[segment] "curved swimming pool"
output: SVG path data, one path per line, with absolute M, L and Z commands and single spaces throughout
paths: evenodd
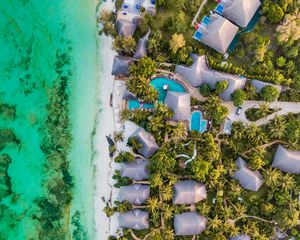
M 150 84 L 158 93 L 158 101 L 160 102 L 164 102 L 167 92 L 163 88 L 164 85 L 168 85 L 168 89 L 169 91 L 182 92 L 186 92 L 185 88 L 180 84 L 170 79 L 162 77 L 160 77 L 153 79 L 150 83 Z M 131 100 L 129 101 L 128 102 L 128 109 L 131 110 L 142 108 L 149 109 L 154 108 L 154 104 L 141 104 L 137 101 L 135 100 Z
M 206 131 L 207 127 L 207 120 L 203 119 L 202 114 L 200 111 L 194 111 L 191 116 L 190 125 L 190 130 L 193 131 L 198 131 L 202 133 Z

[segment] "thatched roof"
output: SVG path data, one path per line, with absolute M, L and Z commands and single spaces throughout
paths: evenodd
M 275 156 L 273 160 L 272 166 L 281 170 L 285 172 L 299 174 L 300 172 L 300 151 L 292 151 L 285 148 L 284 146 L 280 145 L 279 145 L 276 152 Z
M 200 183 L 193 180 L 186 180 L 176 183 L 174 186 L 174 190 L 173 203 L 176 204 L 185 204 L 187 205 L 196 203 L 206 198 L 206 189 L 205 185 Z
M 191 66 L 177 65 L 175 71 L 178 74 L 190 82 L 193 87 L 198 87 L 204 83 L 209 84 L 213 89 L 216 83 L 225 80 L 228 82 L 228 86 L 226 90 L 220 95 L 223 99 L 227 101 L 231 100 L 231 94 L 235 91 L 239 89 L 244 89 L 246 82 L 246 78 L 235 75 L 230 74 L 217 71 L 210 69 L 207 65 L 205 56 L 200 56 L 193 54 L 191 56 L 194 62 Z
M 227 50 L 229 46 L 233 40 L 238 31 L 238 27 L 236 26 L 226 19 L 215 13 L 215 14 L 210 15 L 210 23 L 203 29 L 201 29 L 202 36 L 199 40 L 199 41 L 212 48 L 221 53 L 226 53 Z
M 137 45 L 135 53 L 133 57 L 133 58 L 138 59 L 140 59 L 146 56 L 147 54 L 147 44 L 150 33 L 150 29 L 148 32 L 143 38 L 139 39 L 138 45 Z
M 249 236 L 245 234 L 241 234 L 237 236 L 231 238 L 231 240 L 251 240 Z
M 149 133 L 143 128 L 140 127 L 133 133 L 131 137 L 136 137 L 141 144 L 142 144 L 142 148 L 137 151 L 144 156 L 146 158 L 150 158 L 159 148 L 153 136 Z
M 278 88 L 276 89 L 280 92 L 282 91 L 282 87 L 280 85 L 276 85 L 271 83 L 264 82 L 259 80 L 251 80 L 251 84 L 256 88 L 256 92 L 259 93 L 260 93 L 263 88 L 267 86 L 272 86 L 276 88 Z
M 137 100 L 138 99 L 134 94 L 127 90 L 123 93 L 125 94 L 123 95 L 122 99 L 127 100 Z
M 207 219 L 204 217 L 200 215 L 195 212 L 187 212 L 180 214 L 176 214 L 174 217 L 174 223 L 175 235 L 180 236 L 187 236 L 196 235 L 201 233 L 206 229 Z
M 123 214 L 120 214 L 119 217 L 119 227 L 122 228 L 134 229 L 136 230 L 149 229 L 149 213 L 144 211 L 141 211 L 140 209 L 136 209 Z
M 141 180 L 146 179 L 149 177 L 149 173 L 147 169 L 147 166 L 148 162 L 144 160 L 140 159 L 136 159 L 134 162 L 126 163 L 122 163 L 121 172 L 121 176 L 124 177 L 128 177 L 135 180 Z
M 140 205 L 145 202 L 149 198 L 150 192 L 150 188 L 148 185 L 134 184 L 133 185 L 125 186 L 120 187 L 120 191 L 119 196 L 121 202 L 126 201 L 136 205 Z
M 263 183 L 263 179 L 261 175 L 258 171 L 253 171 L 250 169 L 248 167 L 246 163 L 243 159 L 239 157 L 236 162 L 236 166 L 238 169 L 235 173 L 234 178 L 238 180 L 244 189 L 245 189 L 257 192 L 259 189 Z
M 180 121 L 189 121 L 190 119 L 191 113 L 190 98 L 190 94 L 181 92 L 167 91 L 167 96 L 166 94 L 165 102 L 172 111 L 174 114 L 171 120 Z
M 121 76 L 128 76 L 129 74 L 129 67 L 130 65 L 133 61 L 131 57 L 121 56 L 115 56 L 114 59 L 114 61 L 112 69 L 112 75 Z
M 175 72 L 176 73 L 183 77 L 185 79 L 190 82 L 190 83 L 193 87 L 197 87 L 201 85 L 202 81 L 201 80 L 201 74 L 202 70 L 208 69 L 206 63 L 206 59 L 205 55 L 199 56 L 195 54 L 191 54 L 191 58 L 193 59 L 193 63 L 191 66 L 181 65 L 176 65 Z
M 116 22 L 116 26 L 118 34 L 118 35 L 126 37 L 133 36 L 137 26 L 135 23 L 125 20 L 117 20 Z
M 259 7 L 260 7 L 261 3 L 259 0 L 225 0 L 227 1 L 222 1 L 223 7 L 222 16 L 231 21 L 242 27 L 247 27 L 247 26 L 255 14 Z

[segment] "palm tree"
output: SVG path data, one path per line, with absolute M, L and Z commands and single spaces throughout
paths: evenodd
M 162 198 L 163 201 L 170 201 L 172 199 L 173 193 L 173 189 L 171 185 L 165 185 L 167 186 L 163 186 L 161 190 Z
M 183 140 L 185 139 L 187 134 L 186 135 L 186 130 L 185 126 L 182 122 L 180 123 L 174 128 L 173 129 L 171 136 L 172 139 L 176 142 L 181 141 L 179 140 Z
M 266 169 L 263 173 L 264 180 L 266 185 L 272 188 L 274 187 L 278 187 L 281 178 L 281 174 L 282 175 L 280 171 L 271 167 L 267 169 Z
M 283 190 L 289 190 L 293 189 L 296 185 L 296 184 L 295 180 L 291 174 L 285 174 L 281 176 L 280 183 L 282 184 L 280 184 Z
M 282 116 L 280 116 L 276 115 L 271 125 L 270 123 L 268 127 L 269 133 L 269 135 L 273 138 L 280 139 L 285 136 L 286 130 L 286 125 L 285 127 L 286 122 Z
M 209 223 L 209 227 L 207 228 L 212 228 L 213 230 L 217 229 L 221 229 L 220 228 L 222 225 L 223 224 L 222 221 L 218 216 L 217 214 L 213 219 L 211 219 Z
M 163 231 L 164 239 L 167 240 L 173 240 L 175 236 L 174 234 L 174 230 L 169 228 L 165 228 Z
M 160 203 L 159 199 L 154 197 L 150 197 L 147 201 L 147 209 L 152 213 L 153 213 L 159 209 L 161 204 Z
M 174 211 L 173 207 L 168 204 L 163 204 L 162 208 L 163 218 L 168 221 L 169 220 L 173 217 L 173 213 Z
M 257 119 L 264 118 L 269 114 L 270 110 L 270 104 L 268 102 L 264 102 L 260 104 L 259 103 L 259 107 L 256 112 L 255 116 Z

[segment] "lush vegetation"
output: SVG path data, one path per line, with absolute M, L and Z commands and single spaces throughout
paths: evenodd
M 269 115 L 274 113 L 280 110 L 278 109 L 274 109 L 270 108 L 268 103 L 261 103 L 258 108 L 251 108 L 249 109 L 245 112 L 247 119 L 254 122 L 260 119 L 265 118 Z

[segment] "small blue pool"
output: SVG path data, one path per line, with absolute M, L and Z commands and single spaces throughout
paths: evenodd
M 190 126 L 190 130 L 193 131 L 198 131 L 202 133 L 206 131 L 207 127 L 207 120 L 203 119 L 202 114 L 200 111 L 196 111 L 192 113 L 191 117 Z
M 199 41 L 202 37 L 202 33 L 198 30 L 197 30 L 194 35 L 193 38 Z
M 158 101 L 160 102 L 164 102 L 167 92 L 163 88 L 164 85 L 168 85 L 168 90 L 178 92 L 186 92 L 185 88 L 180 84 L 176 82 L 173 80 L 166 78 L 154 78 L 150 83 L 150 84 L 158 93 Z M 128 109 L 131 110 L 137 109 L 140 108 L 148 109 L 152 109 L 154 108 L 154 104 L 148 104 L 146 103 L 142 104 L 135 100 L 130 100 L 128 103 Z
M 204 23 L 202 24 L 208 25 L 210 22 L 210 18 L 206 16 L 202 19 L 201 23 Z
M 216 8 L 215 11 L 220 14 L 222 14 L 224 8 L 223 5 L 219 4 Z

